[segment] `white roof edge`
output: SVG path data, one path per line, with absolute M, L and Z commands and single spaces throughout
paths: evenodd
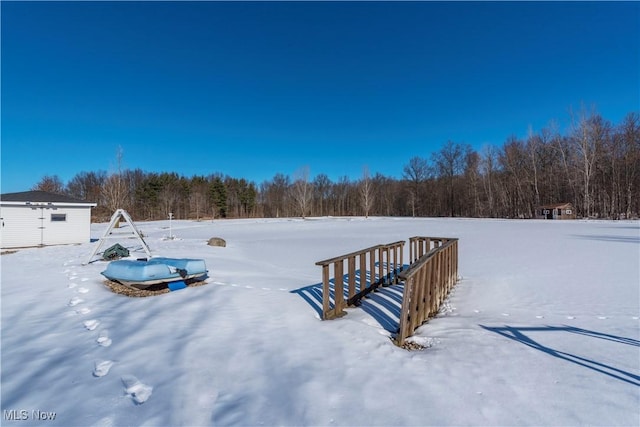
M 93 207 L 97 206 L 97 203 L 93 202 L 80 203 L 62 202 L 35 202 L 13 201 L 4 201 L 0 201 L 0 205 L 19 206 L 44 207 L 60 207 L 65 206 L 74 207 Z

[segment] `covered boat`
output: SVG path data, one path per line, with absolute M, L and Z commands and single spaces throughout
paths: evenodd
M 110 262 L 106 269 L 101 274 L 108 279 L 122 284 L 140 289 L 144 289 L 152 285 L 182 281 L 186 283 L 200 279 L 205 277 L 207 273 L 205 262 L 201 259 L 188 259 L 157 257 L 138 260 L 119 260 Z

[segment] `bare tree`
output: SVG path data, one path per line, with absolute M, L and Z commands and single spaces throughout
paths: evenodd
M 32 191 L 44 191 L 57 194 L 64 194 L 65 192 L 64 185 L 60 178 L 56 175 L 45 175 L 38 183 L 31 188 Z
M 309 167 L 305 166 L 296 172 L 294 176 L 294 182 L 292 188 L 292 197 L 297 208 L 297 210 L 300 214 L 302 218 L 305 218 L 310 206 L 312 198 L 312 187 L 309 181 Z
M 577 156 L 576 166 L 582 182 L 582 190 L 583 214 L 587 217 L 591 216 L 592 198 L 590 187 L 594 170 L 594 165 L 596 158 L 596 148 L 597 141 L 595 128 L 597 124 L 599 116 L 592 114 L 588 116 L 583 108 L 578 118 L 572 117 L 572 127 L 573 129 L 570 141 Z
M 198 176 L 192 178 L 191 183 L 191 191 L 189 197 L 189 203 L 191 208 L 195 210 L 196 220 L 199 221 L 201 212 L 207 212 L 207 201 L 208 183 L 205 177 Z
M 470 215 L 475 217 L 482 216 L 482 211 L 481 207 L 479 186 L 480 178 L 480 174 L 479 170 L 480 164 L 480 155 L 474 150 L 469 149 L 465 155 L 465 169 L 464 173 L 468 191 L 468 198 L 473 200 L 473 208 L 465 213 L 465 215 Z
M 374 195 L 372 181 L 369 175 L 369 170 L 367 166 L 364 166 L 362 179 L 359 184 L 360 196 L 361 205 L 365 215 L 365 218 L 368 218 L 369 214 L 374 202 Z
M 270 181 L 266 181 L 261 184 L 261 190 L 265 204 L 264 209 L 265 215 L 269 217 L 275 217 L 288 216 L 289 212 L 288 193 L 291 186 L 289 177 L 278 172 Z
M 496 159 L 495 147 L 488 145 L 483 149 L 483 153 L 480 165 L 484 191 L 487 199 L 489 217 L 495 217 L 497 214 L 495 209 L 494 192 L 494 178 L 497 160 Z
M 540 136 L 534 134 L 532 128 L 529 126 L 529 133 L 527 141 L 527 148 L 532 174 L 532 180 L 534 191 L 535 200 L 534 201 L 535 207 L 540 205 L 539 176 L 539 161 L 540 163 L 539 152 L 542 142 Z
M 621 198 L 625 198 L 625 203 L 624 210 L 626 218 L 630 218 L 633 212 L 638 213 L 640 210 L 640 115 L 637 113 L 630 113 L 625 118 L 620 126 L 619 137 L 622 142 L 622 156 L 621 160 L 622 178 L 622 183 L 624 194 Z
M 118 146 L 116 153 L 116 171 L 107 177 L 102 188 L 103 198 L 108 209 L 113 212 L 118 209 L 125 208 L 125 204 L 128 196 L 127 191 L 127 187 L 123 178 L 122 169 L 122 164 L 123 152 L 122 147 Z
M 453 216 L 458 209 L 456 202 L 456 192 L 454 188 L 454 184 L 457 176 L 461 175 L 464 170 L 465 162 L 465 157 L 471 149 L 469 145 L 456 143 L 448 140 L 441 150 L 433 155 L 433 159 L 439 177 L 445 180 L 448 191 L 448 199 L 447 203 L 449 216 Z
M 326 174 L 320 174 L 316 176 L 313 182 L 313 193 L 316 207 L 317 206 L 319 215 L 321 216 L 325 215 L 325 206 L 328 200 L 332 183 Z
M 429 173 L 429 166 L 425 158 L 415 157 L 411 158 L 408 164 L 404 166 L 403 173 L 403 177 L 411 183 L 411 192 L 409 200 L 410 202 L 412 212 L 412 216 L 415 217 L 417 212 L 416 206 L 419 206 L 420 200 L 420 190 L 423 183 L 428 179 Z

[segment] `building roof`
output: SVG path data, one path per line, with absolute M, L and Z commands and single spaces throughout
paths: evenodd
M 95 203 L 82 200 L 59 194 L 42 191 L 28 191 L 24 192 L 10 193 L 0 194 L 0 200 L 8 202 L 16 202 L 49 203 L 62 203 L 85 204 L 95 205 Z
M 540 209 L 552 209 L 561 208 L 572 207 L 572 204 L 567 202 L 568 203 L 560 203 L 545 205 L 537 207 Z

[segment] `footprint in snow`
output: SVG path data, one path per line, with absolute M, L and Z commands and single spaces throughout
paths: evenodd
M 99 336 L 96 341 L 100 346 L 104 347 L 108 347 L 112 344 L 112 340 L 110 339 L 108 335 L 109 335 L 107 330 L 104 330 L 100 332 Z
M 95 329 L 99 326 L 100 322 L 98 320 L 94 319 L 86 321 L 83 324 L 86 329 L 91 331 Z
M 482 311 L 478 310 L 473 310 L 474 313 L 479 313 Z
M 536 315 L 535 317 L 538 319 L 542 319 L 545 317 L 542 315 Z
M 150 397 L 152 393 L 153 387 L 144 384 L 138 380 L 135 376 L 130 375 L 126 375 L 122 377 L 122 381 L 125 388 L 125 393 L 133 399 L 135 403 L 140 404 L 144 403 Z
M 609 318 L 606 316 L 598 316 L 598 319 L 603 320 L 605 320 Z
M 85 307 L 78 309 L 76 311 L 77 314 L 82 314 L 80 315 L 87 314 L 92 311 L 88 308 Z
M 502 316 L 508 317 L 511 315 L 508 313 L 502 313 Z
M 85 277 L 80 279 L 82 280 L 80 281 L 85 282 L 89 280 L 90 279 Z
M 82 298 L 74 297 L 69 301 L 68 306 L 75 306 L 78 304 L 83 302 Z
M 639 320 L 640 318 L 640 317 L 636 316 L 633 316 L 632 319 L 635 320 Z
M 102 361 L 97 361 L 95 362 L 95 366 L 93 374 L 96 377 L 102 377 L 106 375 L 107 375 L 113 364 L 113 362 L 109 360 L 106 360 Z
M 566 316 L 567 319 L 572 320 L 576 318 L 573 316 Z
M 85 294 L 89 292 L 89 289 L 82 287 L 81 287 L 76 291 L 79 293 Z
M 72 282 L 70 284 L 69 282 L 68 288 L 72 289 L 78 286 L 77 285 L 77 284 Z

